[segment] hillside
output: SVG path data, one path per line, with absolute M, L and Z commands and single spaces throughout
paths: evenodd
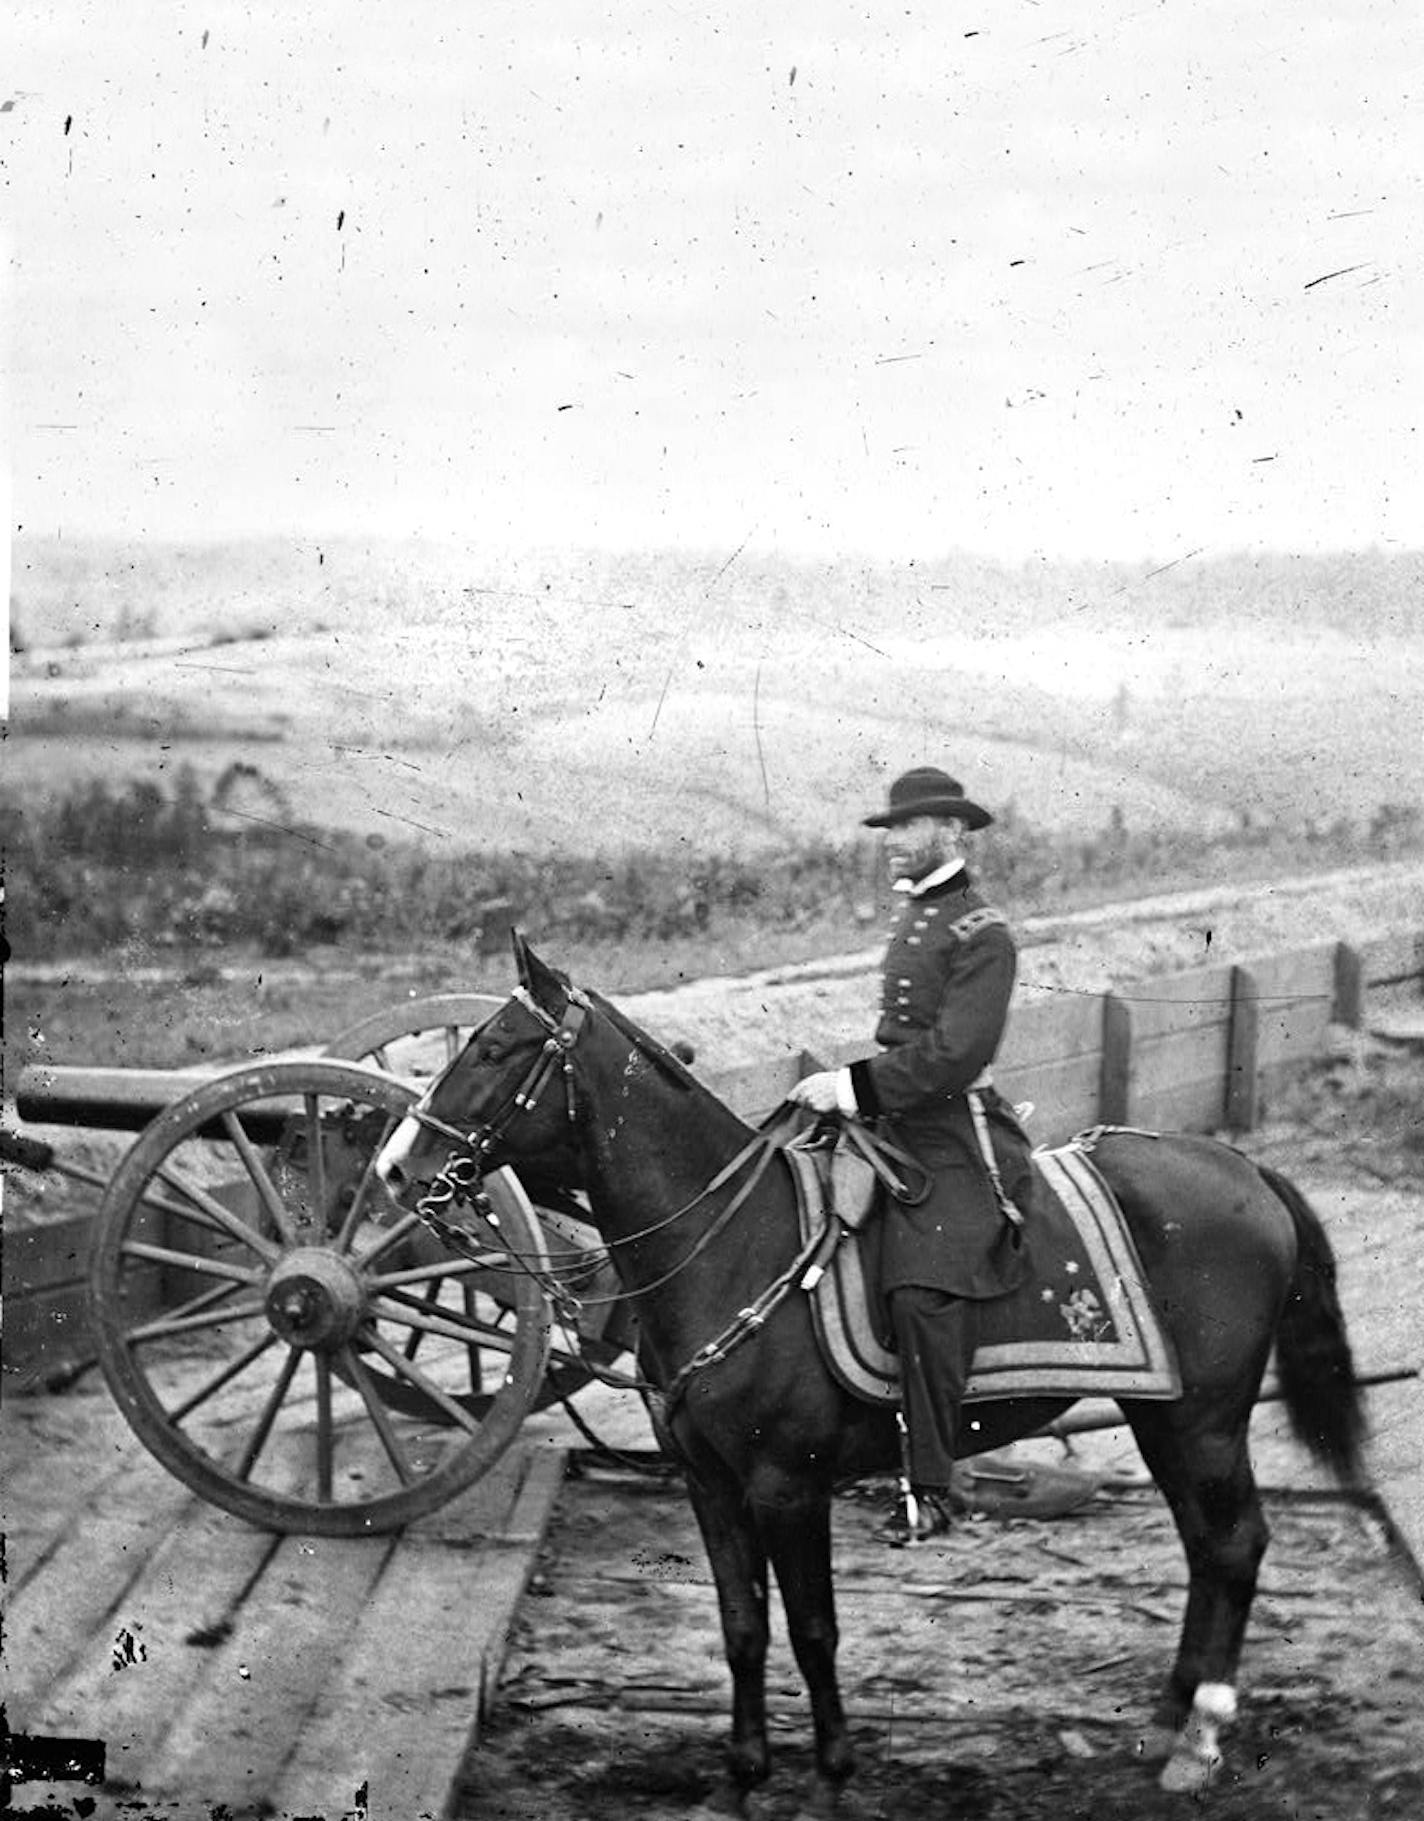
M 987 799 L 1043 827 L 1094 832 L 1116 814 L 1132 831 L 1237 827 L 1243 816 L 1329 823 L 1424 795 L 1417 706 L 1424 694 L 1424 636 L 1414 626 L 1420 558 L 1232 559 L 1151 573 L 1101 565 L 1013 570 L 966 558 L 935 566 L 797 565 L 760 557 L 491 556 L 446 546 L 247 544 L 206 548 L 17 546 L 7 790 L 41 799 L 87 777 L 165 779 L 186 762 L 207 787 L 237 766 L 254 785 L 253 811 L 306 824 L 479 847 L 577 851 L 675 843 L 728 851 L 847 831 L 905 763 L 948 762 Z

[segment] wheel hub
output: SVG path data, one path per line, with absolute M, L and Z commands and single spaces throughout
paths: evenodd
M 269 1322 L 280 1337 L 292 1345 L 309 1349 L 331 1349 L 350 1342 L 366 1313 L 366 1297 L 356 1270 L 344 1259 L 324 1248 L 302 1247 L 286 1255 L 273 1270 L 265 1292 L 264 1305 Z

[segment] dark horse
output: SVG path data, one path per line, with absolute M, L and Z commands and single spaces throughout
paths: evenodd
M 830 1510 L 837 1483 L 897 1468 L 899 1443 L 892 1415 L 844 1393 L 823 1366 L 805 1296 L 791 1292 L 758 1324 L 743 1315 L 794 1264 L 801 1246 L 790 1167 L 668 1052 L 597 994 L 577 990 L 515 937 L 522 986 L 437 1080 L 385 1147 L 377 1168 L 404 1200 L 436 1181 L 453 1145 L 467 1175 L 503 1161 L 586 1191 L 592 1215 L 639 1317 L 641 1369 L 667 1396 L 659 1436 L 681 1462 L 715 1577 L 734 1698 L 730 1760 L 736 1806 L 769 1769 L 764 1683 L 769 1560 L 779 1584 L 793 1651 L 810 1693 L 818 1770 L 807 1813 L 833 1813 L 853 1762 L 836 1677 Z M 1162 1782 L 1170 1789 L 1201 1788 L 1217 1758 L 1216 1729 L 1234 1716 L 1236 1668 L 1268 1533 L 1248 1457 L 1247 1428 L 1271 1348 L 1296 1430 L 1343 1478 L 1356 1475 L 1363 1423 L 1327 1236 L 1302 1195 L 1280 1176 L 1206 1137 L 1105 1133 L 1094 1158 L 1119 1199 L 1180 1366 L 1181 1400 L 1122 1402 L 1142 1456 L 1173 1512 L 1189 1563 L 1189 1590 L 1178 1652 L 1155 1718 L 1177 1735 Z M 976 1448 L 994 1448 L 1038 1429 L 1068 1402 L 1020 1400 L 976 1405 Z

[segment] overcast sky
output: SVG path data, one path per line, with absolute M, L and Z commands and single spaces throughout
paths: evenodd
M 1180 557 L 1190 551 L 1418 546 L 1423 528 L 1418 422 L 1424 398 L 1424 141 L 1418 4 L 1383 0 L 997 1 L 992 5 L 690 4 L 205 0 L 205 5 L 9 0 L 0 127 L 14 255 L 9 292 L 14 523 L 35 534 L 415 533 L 509 543 L 781 548 L 787 551 Z

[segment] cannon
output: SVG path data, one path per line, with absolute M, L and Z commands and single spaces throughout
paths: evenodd
M 486 1178 L 484 1201 L 468 1215 L 472 1255 L 454 1257 L 387 1195 L 371 1167 L 381 1145 L 421 1090 L 501 1002 L 481 995 L 441 995 L 409 1002 L 348 1028 L 315 1055 L 265 1060 L 204 1076 L 180 1071 L 28 1067 L 17 1082 L 16 1108 L 24 1122 L 135 1132 L 134 1141 L 107 1180 L 34 1135 L 3 1133 L 0 1157 L 23 1168 L 56 1170 L 101 1191 L 87 1285 L 93 1350 L 114 1399 L 142 1444 L 204 1499 L 266 1529 L 350 1537 L 392 1530 L 432 1511 L 483 1476 L 508 1447 L 528 1414 L 602 1376 L 630 1386 L 637 1381 L 615 1367 L 635 1333 L 608 1262 L 577 1201 L 546 1184 L 531 1191 L 507 1169 Z

